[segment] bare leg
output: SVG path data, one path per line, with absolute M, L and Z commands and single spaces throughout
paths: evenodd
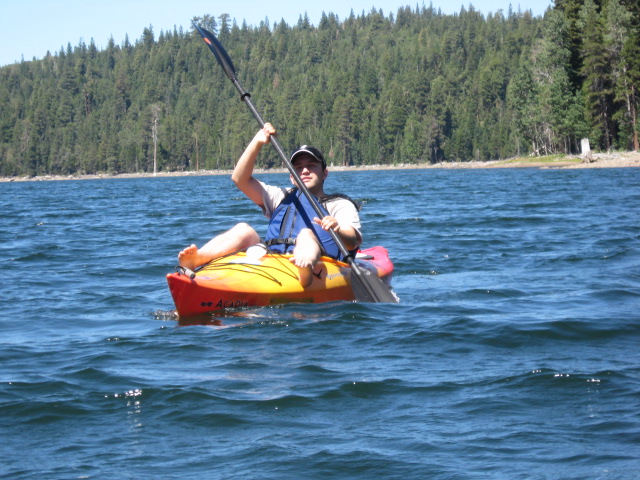
M 304 228 L 299 234 L 297 238 L 295 247 L 290 261 L 299 268 L 298 276 L 300 283 L 303 287 L 307 287 L 312 283 L 313 277 L 313 268 L 321 257 L 321 249 L 316 237 L 312 230 Z
M 260 237 L 252 227 L 245 223 L 239 223 L 231 229 L 215 237 L 199 249 L 196 245 L 192 245 L 179 252 L 178 257 L 179 265 L 192 270 L 208 262 L 213 259 L 241 250 L 245 249 L 260 242 Z

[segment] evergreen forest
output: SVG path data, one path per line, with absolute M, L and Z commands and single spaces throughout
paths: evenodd
M 403 7 L 390 14 L 374 9 L 342 19 L 327 12 L 315 26 L 302 14 L 296 25 L 265 20 L 256 26 L 239 25 L 226 14 L 206 14 L 192 21 L 216 34 L 236 66 L 238 78 L 265 119 L 275 125 L 285 149 L 307 143 L 322 149 L 330 165 L 369 165 L 502 159 L 517 156 L 578 153 L 581 139 L 588 138 L 594 151 L 638 150 L 640 63 L 640 3 L 636 0 L 556 0 L 543 16 L 533 16 L 530 11 L 501 11 L 484 15 L 470 6 L 448 16 L 430 6 Z M 156 33 L 150 25 L 133 44 L 127 37 L 120 46 L 110 39 L 105 50 L 97 49 L 93 39 L 32 60 L 0 67 L 0 176 L 62 175 L 230 169 L 259 126 L 193 26 Z M 280 167 L 280 161 L 274 149 L 264 149 L 258 167 Z

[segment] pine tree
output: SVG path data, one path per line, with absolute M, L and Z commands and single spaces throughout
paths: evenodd
M 617 0 L 609 0 L 603 12 L 606 18 L 605 42 L 607 51 L 610 59 L 614 85 L 614 101 L 621 105 L 614 117 L 621 125 L 621 136 L 620 140 L 624 148 L 631 148 L 636 151 L 640 149 L 638 138 L 638 86 L 640 82 L 640 45 L 638 33 L 638 29 L 634 27 L 632 12 L 626 8 Z
M 596 140 L 595 144 L 599 145 L 608 151 L 614 146 L 615 127 L 613 120 L 613 105 L 614 93 L 613 88 L 614 84 L 612 75 L 610 59 L 604 45 L 604 31 L 603 18 L 593 0 L 586 0 L 580 12 L 580 26 L 584 33 L 584 39 L 582 48 L 583 60 L 582 72 L 584 79 L 583 89 L 590 118 L 592 137 Z

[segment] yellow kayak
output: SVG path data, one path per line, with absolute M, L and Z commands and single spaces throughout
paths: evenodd
M 245 252 L 241 252 L 215 259 L 194 272 L 179 267 L 176 272 L 167 275 L 168 284 L 179 316 L 184 317 L 218 310 L 271 305 L 286 303 L 317 303 L 335 301 L 351 301 L 355 299 L 351 283 L 351 267 L 347 264 L 328 257 L 322 257 L 314 271 L 314 277 L 310 286 L 303 288 L 299 283 L 296 266 L 289 261 L 291 255 L 266 253 L 263 249 L 253 247 Z M 393 271 L 393 264 L 389 258 L 387 250 L 382 247 L 373 247 L 359 252 L 355 259 L 359 266 L 367 269 L 389 284 Z

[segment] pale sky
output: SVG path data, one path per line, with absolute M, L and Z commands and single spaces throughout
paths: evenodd
M 352 9 L 355 15 L 381 9 L 386 17 L 390 13 L 396 14 L 398 7 L 409 5 L 413 8 L 430 5 L 446 14 L 458 13 L 463 5 L 466 9 L 471 5 L 484 14 L 501 10 L 506 14 L 511 4 L 514 12 L 531 10 L 534 16 L 542 16 L 548 7 L 553 5 L 553 0 L 436 0 L 430 1 L 414 0 L 325 0 L 312 4 L 298 0 L 246 1 L 230 0 L 222 2 L 211 0 L 110 0 L 98 2 L 90 0 L 0 0 L 0 66 L 44 57 L 49 50 L 54 55 L 69 43 L 75 48 L 82 39 L 88 46 L 92 37 L 98 49 L 104 49 L 110 37 L 121 46 L 127 33 L 132 44 L 141 37 L 144 28 L 152 25 L 156 40 L 161 31 L 173 31 L 174 26 L 189 30 L 192 17 L 210 14 L 217 18 L 221 14 L 226 13 L 241 26 L 244 19 L 248 24 L 256 26 L 267 17 L 271 26 L 282 19 L 291 26 L 296 24 L 300 16 L 306 12 L 312 24 L 317 25 L 323 12 L 336 14 L 340 20 L 347 19 Z

